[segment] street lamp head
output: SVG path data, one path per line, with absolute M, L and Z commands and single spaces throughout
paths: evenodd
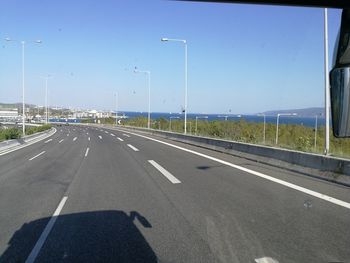
M 3 40 L 7 41 L 11 41 L 12 39 L 8 37 L 7 37 Z
M 170 39 L 166 38 L 161 38 L 161 41 L 168 41 Z
M 33 42 L 40 44 L 42 43 L 42 40 L 36 40 Z

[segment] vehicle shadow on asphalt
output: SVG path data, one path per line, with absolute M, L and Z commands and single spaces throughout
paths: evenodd
M 58 216 L 57 220 L 41 250 L 35 262 L 157 262 L 157 258 L 154 252 L 140 231 L 137 226 L 147 228 L 153 228 L 147 219 L 134 210 L 129 215 L 123 211 L 111 210 L 109 211 L 98 211 L 77 213 Z M 50 218 L 43 218 L 25 224 L 18 230 L 14 234 L 8 244 L 8 248 L 0 258 L 0 262 L 24 262 L 35 245 Z

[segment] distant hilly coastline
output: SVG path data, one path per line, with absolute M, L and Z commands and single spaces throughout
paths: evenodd
M 18 102 L 19 103 L 0 103 L 0 108 L 22 108 L 22 103 Z M 36 107 L 36 105 L 32 104 L 25 103 L 25 107 L 32 108 Z
M 324 108 L 322 107 L 311 107 L 309 108 L 297 109 L 277 110 L 272 110 L 263 112 L 265 115 L 270 116 L 275 116 L 280 113 L 296 113 L 298 117 L 315 117 L 316 115 L 322 118 L 324 117 Z M 22 107 L 22 103 L 1 103 L 0 101 L 0 109 L 3 108 L 16 108 L 21 109 Z M 28 103 L 25 104 L 27 108 L 34 108 L 37 106 L 33 104 L 27 104 Z
M 314 117 L 317 115 L 321 117 L 324 117 L 324 108 L 320 107 L 313 107 L 311 108 L 298 109 L 280 110 L 273 110 L 264 112 L 264 114 L 271 116 L 274 116 L 278 114 L 279 113 L 295 113 L 299 116 L 297 117 Z

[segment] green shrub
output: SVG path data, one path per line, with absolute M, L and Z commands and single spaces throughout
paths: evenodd
M 21 137 L 21 133 L 19 129 L 15 128 L 10 128 L 8 129 L 4 129 L 0 131 L 0 141 L 4 140 L 17 139 Z
M 44 125 L 32 127 L 28 127 L 27 125 L 26 130 L 26 135 L 30 135 L 38 132 L 42 132 L 51 128 L 51 125 L 50 124 L 46 124 Z

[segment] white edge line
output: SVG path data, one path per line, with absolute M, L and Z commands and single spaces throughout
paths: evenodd
M 47 143 L 52 141 L 52 139 L 50 139 L 46 141 L 43 143 Z
M 179 180 L 164 168 L 156 162 L 153 160 L 149 160 L 147 161 L 151 164 L 160 172 L 171 182 L 174 184 L 178 184 L 182 182 Z
M 36 158 L 45 153 L 45 151 L 42 151 L 42 152 L 29 159 L 29 161 L 30 161 Z
M 66 196 L 64 196 L 60 202 L 52 217 L 50 219 L 44 230 L 36 243 L 30 254 L 26 260 L 25 263 L 32 263 L 34 262 L 42 247 L 45 242 L 57 219 L 68 197 Z
M 85 155 L 86 158 L 89 152 L 89 146 L 86 150 Z
M 132 145 L 131 144 L 127 144 L 127 146 L 131 148 L 131 149 L 135 151 L 139 151 L 139 149 L 138 149 Z
M 217 158 L 188 149 L 175 145 L 159 140 L 149 137 L 131 132 L 126 132 L 128 133 L 157 142 L 175 148 L 197 155 L 214 161 L 231 167 L 240 170 L 254 175 L 276 183 L 280 184 L 293 189 L 307 194 L 329 202 L 343 207 L 349 209 L 350 209 L 350 203 L 341 200 L 321 193 L 299 186 L 265 174 L 231 163 Z
M 130 137 L 130 136 L 126 134 L 122 134 L 125 135 L 123 136 Z

